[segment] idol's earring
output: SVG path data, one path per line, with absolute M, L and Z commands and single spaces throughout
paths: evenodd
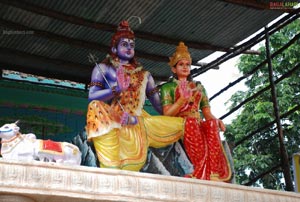
M 116 54 L 117 52 L 117 51 L 116 47 L 112 47 L 111 49 L 112 53 Z

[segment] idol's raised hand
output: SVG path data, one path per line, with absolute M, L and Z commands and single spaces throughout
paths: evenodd
M 188 81 L 180 81 L 180 83 L 178 85 L 180 96 L 180 97 L 177 102 L 177 104 L 178 102 L 180 107 L 181 105 L 181 109 L 179 110 L 183 111 L 181 110 L 186 110 L 188 106 L 188 102 L 191 96 L 192 96 L 192 92 L 188 85 Z
M 128 89 L 130 83 L 130 79 L 129 75 L 126 75 L 124 67 L 121 64 L 117 70 L 117 80 L 120 91 L 124 91 Z
M 188 99 L 192 96 L 192 92 L 189 86 L 188 85 L 188 81 L 180 81 L 179 86 L 179 92 L 182 98 L 183 97 L 184 99 Z

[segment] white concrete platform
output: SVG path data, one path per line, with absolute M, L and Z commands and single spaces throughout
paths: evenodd
M 113 201 L 148 202 L 152 201 L 159 202 L 187 202 L 191 201 L 198 202 L 294 202 L 300 202 L 300 194 L 292 192 L 288 192 L 269 190 L 257 188 L 251 188 L 243 186 L 219 182 L 205 181 L 200 180 L 135 172 L 96 168 L 80 166 L 69 167 L 52 163 L 45 163 L 36 161 L 32 162 L 23 162 L 0 159 L 0 202 L 109 202 Z

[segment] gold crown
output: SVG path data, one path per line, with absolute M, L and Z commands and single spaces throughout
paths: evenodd
M 170 61 L 168 64 L 172 67 L 174 67 L 179 60 L 185 59 L 190 61 L 191 64 L 192 60 L 187 46 L 185 46 L 183 42 L 180 42 L 178 46 L 176 47 L 176 51 L 173 55 L 172 57 L 169 57 Z

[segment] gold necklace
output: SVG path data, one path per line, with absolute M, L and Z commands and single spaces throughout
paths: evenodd
M 117 68 L 115 69 L 119 68 L 120 64 L 120 61 L 116 58 L 117 59 L 113 59 L 110 55 L 107 55 L 107 56 L 109 59 L 114 68 Z M 143 67 L 141 66 L 138 67 L 132 70 L 126 70 L 128 69 L 124 68 L 125 73 L 130 74 L 130 75 L 138 72 L 142 70 Z M 124 64 L 124 66 L 129 65 L 131 64 Z

